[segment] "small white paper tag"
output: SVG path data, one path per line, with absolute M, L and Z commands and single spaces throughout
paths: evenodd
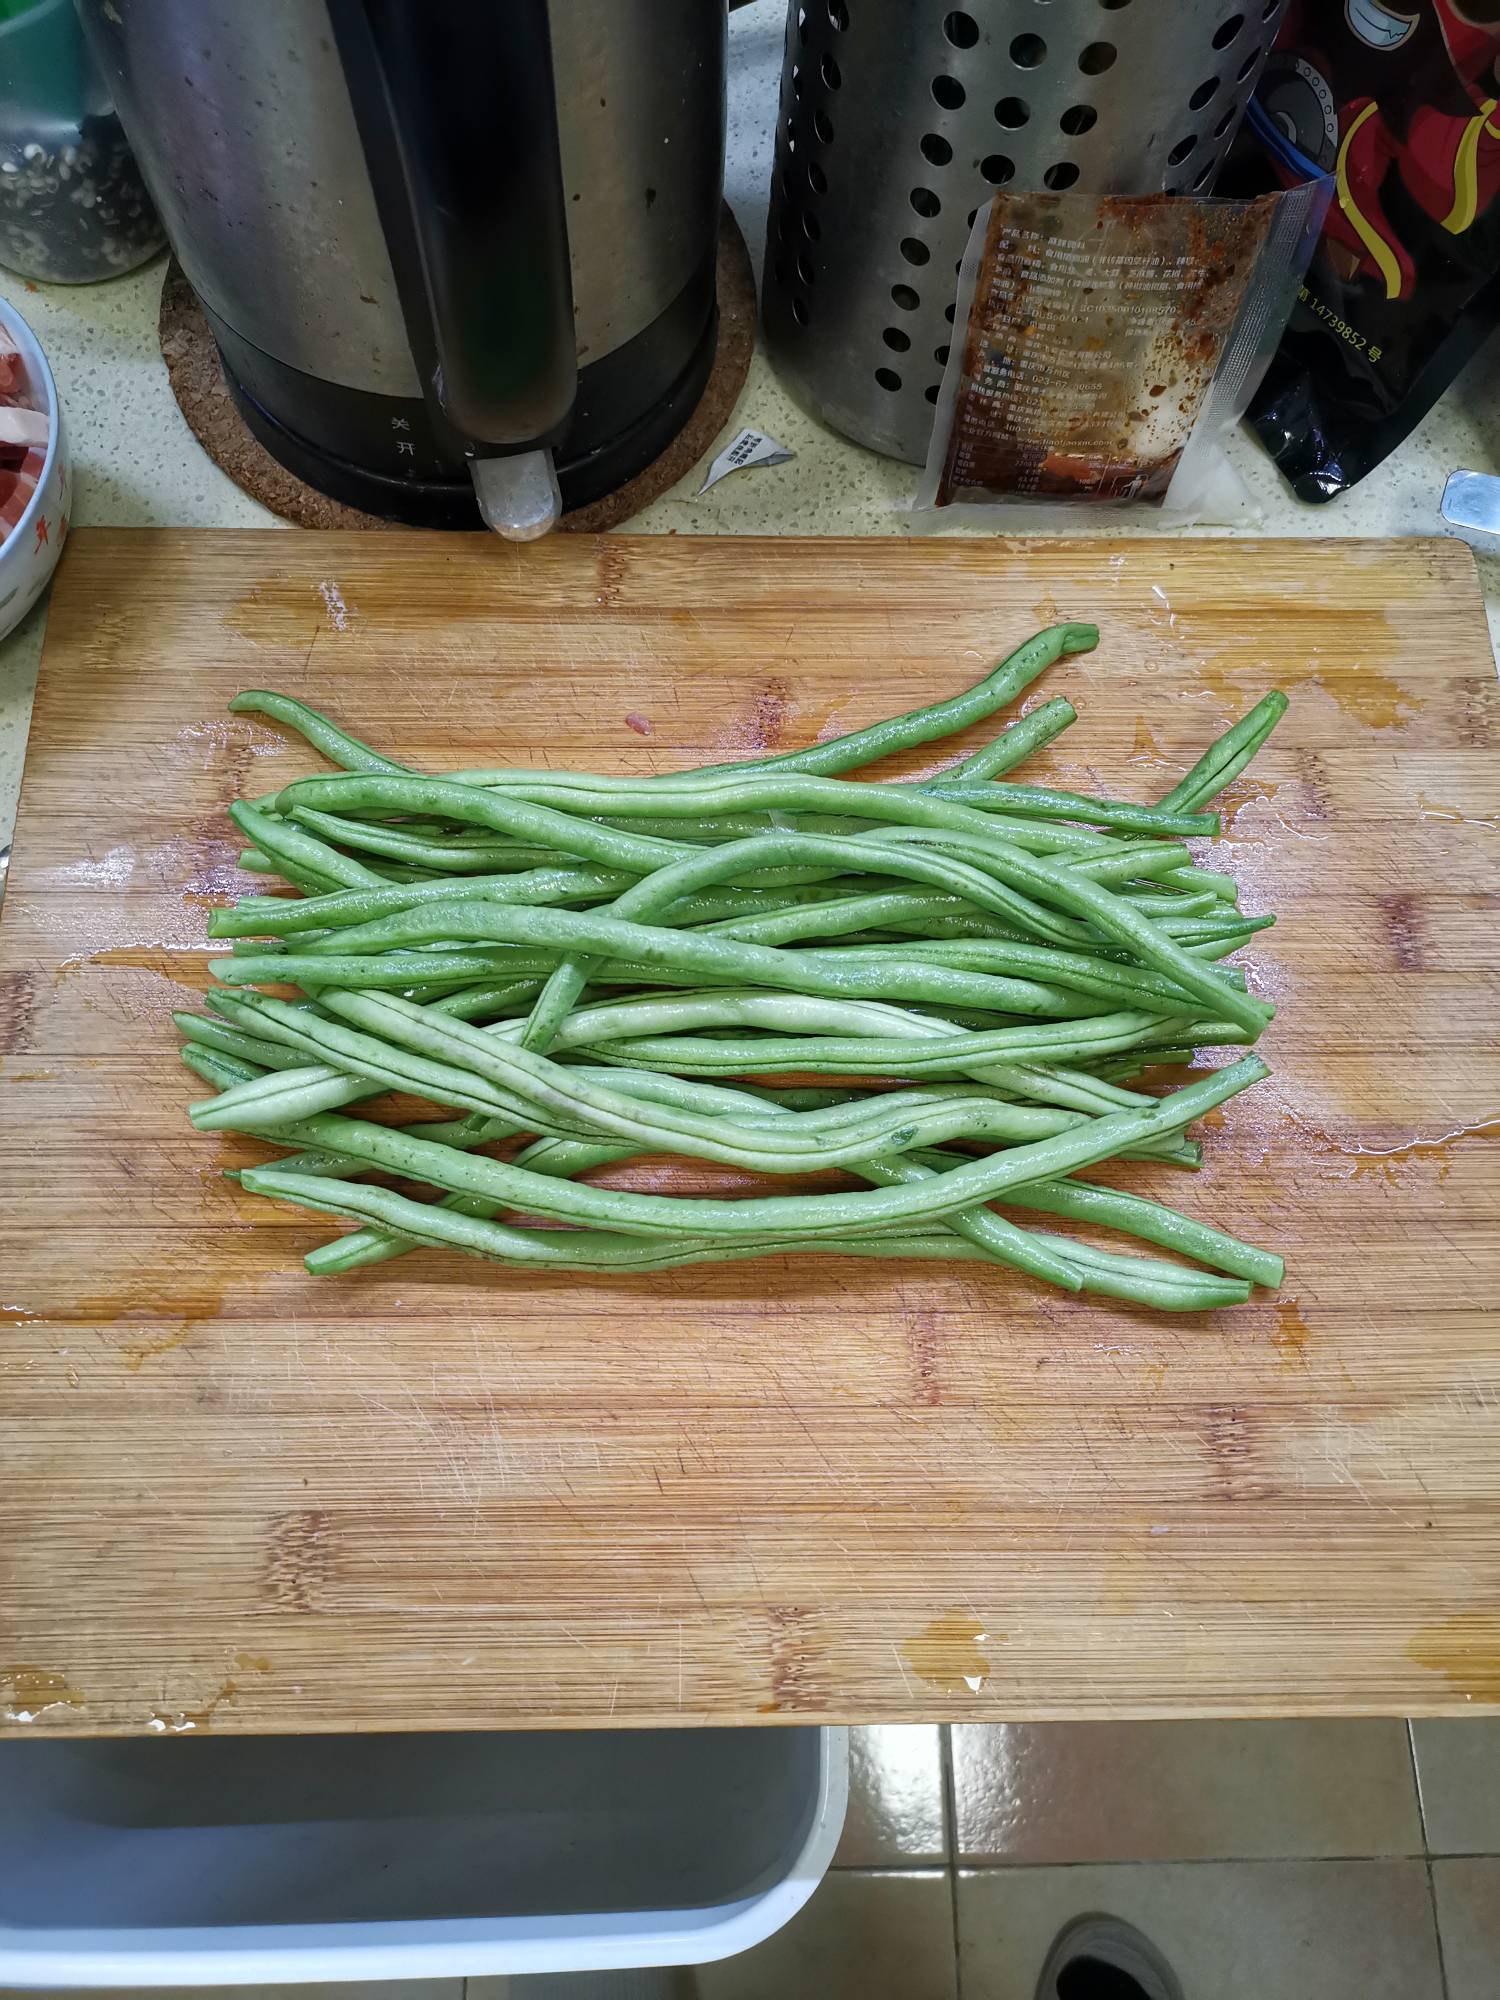
M 726 448 L 714 458 L 704 481 L 698 490 L 699 496 L 729 474 L 753 466 L 782 464 L 793 459 L 796 454 L 763 433 L 751 427 L 741 431 Z

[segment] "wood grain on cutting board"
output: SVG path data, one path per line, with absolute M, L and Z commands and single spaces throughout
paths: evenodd
M 490 538 L 80 530 L 54 593 L 0 946 L 0 1726 L 25 1734 L 1244 1713 L 1453 1711 L 1500 1705 L 1500 707 L 1471 555 L 1456 543 L 561 539 L 518 550 Z M 1212 1122 L 1200 1176 L 1118 1164 L 1102 1171 L 1286 1252 L 1287 1289 L 1221 1315 L 1180 1317 L 1061 1296 L 999 1269 L 784 1259 L 623 1279 L 515 1274 L 427 1251 L 338 1281 L 307 1278 L 299 1257 L 332 1226 L 243 1196 L 220 1172 L 266 1149 L 191 1129 L 169 1015 L 205 985 L 204 910 L 241 886 L 225 804 L 314 768 L 310 752 L 224 705 L 243 686 L 284 688 L 423 767 L 511 761 L 641 773 L 795 745 L 952 692 L 1054 617 L 1097 617 L 1101 648 L 1056 667 L 1038 692 L 1072 697 L 1082 719 L 1030 767 L 1041 778 L 1151 799 L 1269 684 L 1291 691 L 1292 712 L 1230 802 L 1228 836 L 1210 851 L 1280 923 L 1247 957 L 1281 1014 L 1261 1044 L 1275 1076 Z

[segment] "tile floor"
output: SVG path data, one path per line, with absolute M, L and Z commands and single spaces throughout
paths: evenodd
M 677 1976 L 674 2000 L 1032 2000 L 1039 1966 L 1056 1931 L 1081 1912 L 1107 1910 L 1141 1925 L 1174 1962 L 1189 2000 L 1500 2000 L 1500 1718 L 1406 1724 L 1383 1721 L 892 1727 L 852 1731 L 850 1812 L 834 1868 L 803 1912 L 778 1936 L 744 1956 Z M 545 2000 L 552 1982 L 477 1980 L 313 1989 L 237 1989 L 243 2000 L 320 1995 L 322 2000 Z
M 1141 1925 L 1173 1961 L 1189 2000 L 1500 2000 L 1500 1719 L 1407 1724 L 1385 1721 L 967 1726 L 853 1732 L 850 1813 L 833 1874 L 790 1927 L 732 1965 L 698 1970 L 688 1993 L 714 2000 L 1028 2000 L 1055 1932 L 1081 1912 L 1107 1910 Z

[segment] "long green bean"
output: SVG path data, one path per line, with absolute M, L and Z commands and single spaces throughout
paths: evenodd
M 925 706 L 808 747 L 753 760 L 699 767 L 686 773 L 660 774 L 648 782 L 653 790 L 666 790 L 681 782 L 697 782 L 705 778 L 770 773 L 842 774 L 958 731 L 986 718 L 1019 696 L 1031 682 L 1063 656 L 1092 650 L 1098 643 L 1098 626 L 1074 622 L 1046 628 L 1006 657 L 980 681 L 954 698 Z M 463 782 L 484 785 L 496 777 L 527 776 L 531 773 L 474 771 L 458 774 Z
M 1249 1295 L 1249 1283 L 1230 1281 L 1182 1266 L 1136 1257 L 1124 1257 L 1046 1233 L 1021 1230 L 986 1206 L 950 1215 L 948 1227 L 1003 1260 L 1057 1284 L 1059 1280 L 1038 1263 L 1049 1254 L 1065 1267 L 1076 1282 L 1067 1289 L 1087 1290 L 1177 1310 L 1196 1310 L 1241 1301 Z M 861 1177 L 879 1185 L 902 1185 L 931 1176 L 937 1169 L 911 1158 L 865 1164 L 856 1170 Z
M 1288 697 L 1277 689 L 1263 697 L 1250 712 L 1215 741 L 1188 773 L 1160 802 L 1162 811 L 1195 811 L 1218 795 L 1250 762 L 1288 708 Z
M 600 1050 L 605 1060 L 633 1067 L 660 1067 L 691 1075 L 813 1074 L 890 1076 L 894 1074 L 970 1075 L 994 1062 L 1076 1063 L 1142 1046 L 1166 1046 L 1168 1037 L 1181 1041 L 1184 1023 L 1157 1016 L 1124 1012 L 1075 1022 L 1031 1025 L 988 1032 L 966 1032 L 925 1043 L 867 1037 L 769 1035 L 753 1039 L 703 1038 L 680 1034 L 658 1037 L 623 1038 Z M 1202 1042 L 1229 1042 L 1225 1023 L 1197 1024 Z
M 932 1220 L 1001 1196 L 1007 1189 L 1069 1173 L 1117 1153 L 1122 1146 L 1168 1136 L 1269 1073 L 1253 1054 L 1162 1099 L 1149 1111 L 1122 1111 L 1085 1122 L 1069 1131 L 970 1160 L 916 1185 L 827 1195 L 779 1195 L 733 1200 L 664 1196 L 554 1182 L 502 1162 L 407 1137 L 381 1126 L 327 1112 L 299 1122 L 314 1142 L 453 1192 L 485 1194 L 530 1213 L 651 1236 L 714 1235 L 741 1241 L 784 1235 L 810 1241 L 901 1221 Z
M 246 690 L 233 697 L 228 705 L 231 712 L 262 714 L 293 728 L 332 763 L 353 771 L 402 773 L 406 768 L 385 758 L 355 737 L 342 730 L 326 716 L 289 696 L 266 690 Z
M 1063 655 L 1092 650 L 1098 644 L 1098 627 L 1077 622 L 1046 628 L 1003 659 L 985 677 L 957 697 L 931 704 L 808 748 L 770 757 L 705 767 L 686 774 L 666 773 L 646 781 L 668 786 L 681 774 L 693 779 L 708 774 L 784 769 L 839 774 L 960 730 L 998 711 Z M 404 774 L 408 768 L 385 758 L 308 705 L 271 691 L 253 690 L 238 694 L 229 705 L 232 711 L 264 714 L 295 729 L 331 762 L 347 770 Z M 486 774 L 460 773 L 459 780 L 472 783 Z
M 1059 697 L 1050 700 L 1013 723 L 990 743 L 958 764 L 950 775 L 959 779 L 975 782 L 996 777 L 1017 766 L 1046 743 L 1052 740 L 1078 718 L 1070 701 Z
M 571 813 L 629 821 L 637 816 L 696 821 L 725 814 L 779 811 L 899 819 L 898 805 L 906 806 L 917 824 L 964 824 L 916 809 L 944 805 L 981 814 L 995 813 L 1167 836 L 1213 835 L 1220 829 L 1217 816 L 998 782 L 972 782 L 931 779 L 916 784 L 867 782 L 857 785 L 809 774 L 768 772 L 649 791 L 632 779 L 571 779 L 564 774 L 534 773 L 483 788 L 488 796 L 525 800 Z M 348 779 L 301 781 L 341 786 L 351 805 L 362 796 L 358 782 Z
M 233 802 L 228 815 L 248 840 L 280 866 L 284 860 L 310 878 L 322 878 L 335 885 L 379 887 L 384 879 L 373 870 L 301 828 L 243 802 Z
M 314 930 L 347 928 L 426 903 L 453 899 L 455 883 L 436 878 L 429 882 L 358 887 L 300 899 L 243 897 L 235 907 L 209 911 L 208 934 L 211 938 L 288 936 Z M 551 867 L 498 875 L 465 877 L 460 886 L 462 895 L 503 902 L 548 904 L 605 900 L 639 878 L 600 868 Z
M 1269 1287 L 1278 1289 L 1285 1275 L 1282 1258 L 1240 1242 L 1233 1237 L 1144 1197 L 1087 1182 L 1070 1179 L 1037 1182 L 1004 1197 L 1009 1205 L 1116 1228 L 1189 1256 L 1214 1268 Z
M 838 1256 L 991 1261 L 986 1250 L 943 1233 L 921 1236 L 856 1236 L 846 1239 L 830 1233 L 808 1241 L 720 1237 L 654 1239 L 589 1229 L 526 1229 L 498 1223 L 439 1204 L 419 1204 L 388 1190 L 361 1183 L 334 1182 L 279 1168 L 261 1167 L 243 1170 L 240 1181 L 248 1191 L 327 1213 L 380 1224 L 418 1243 L 459 1249 L 488 1260 L 532 1268 L 605 1273 L 653 1272 L 695 1263 L 735 1261 L 802 1252 Z

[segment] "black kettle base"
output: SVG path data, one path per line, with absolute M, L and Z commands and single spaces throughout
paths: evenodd
M 319 449 L 278 422 L 241 387 L 226 365 L 223 374 L 232 399 L 251 434 L 285 470 L 315 491 L 340 504 L 402 525 L 446 529 L 473 529 L 483 526 L 470 482 L 422 482 L 408 478 L 386 478 Z
M 231 396 L 252 435 L 289 473 L 334 501 L 399 524 L 437 529 L 474 530 L 484 527 L 467 473 L 456 480 L 384 475 L 320 447 L 278 420 L 238 381 L 220 344 L 220 359 Z M 628 429 L 578 459 L 559 458 L 557 472 L 565 513 L 586 507 L 619 490 L 666 452 L 696 407 L 713 369 L 718 327 L 715 310 L 685 370 L 658 401 Z
M 409 525 L 471 530 L 483 526 L 465 459 L 457 453 L 437 413 L 421 397 L 355 389 L 305 373 L 248 342 L 205 304 L 203 308 L 233 399 L 253 435 L 282 466 L 326 496 L 357 509 Z M 586 507 L 623 487 L 664 452 L 692 414 L 713 369 L 718 331 L 716 256 L 709 257 L 656 318 L 619 347 L 579 369 L 565 440 L 557 451 L 557 471 L 565 512 Z
M 305 528 L 370 527 L 382 520 L 421 527 L 479 529 L 482 525 L 463 463 L 444 460 L 437 449 L 427 412 L 420 400 L 364 393 L 301 374 L 240 339 L 203 307 L 174 258 L 164 278 L 159 321 L 160 345 L 177 406 L 209 457 L 245 492 L 281 517 Z M 711 290 L 687 286 L 669 312 L 615 352 L 581 370 L 571 436 L 578 448 L 560 464 L 565 526 L 592 532 L 620 525 L 671 488 L 701 460 L 732 416 L 747 377 L 756 330 L 756 287 L 745 240 L 728 205 L 724 206 Z

